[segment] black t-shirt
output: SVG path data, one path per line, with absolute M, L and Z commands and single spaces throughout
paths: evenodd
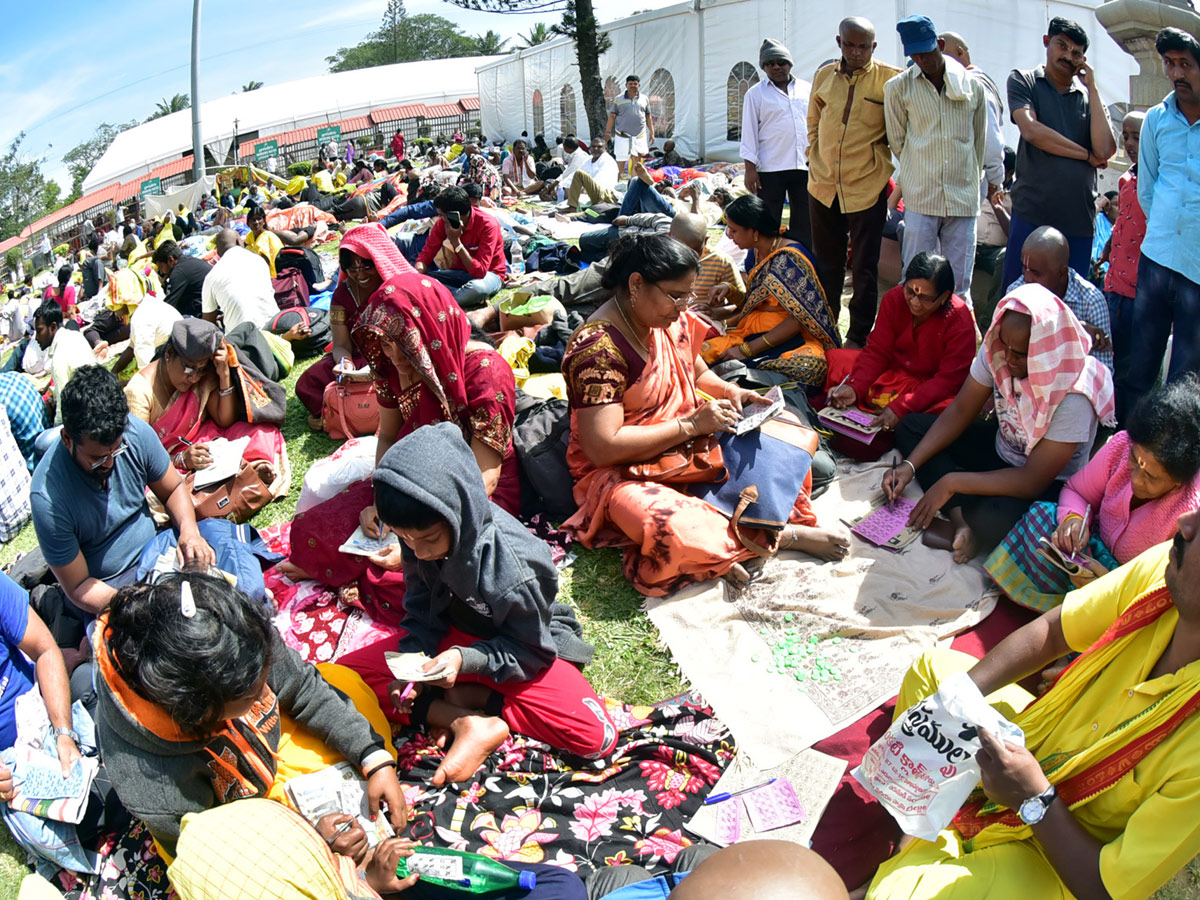
M 1097 184 L 1096 171 L 1086 160 L 1072 159 L 1047 153 L 1022 138 L 1018 146 L 1016 177 L 1012 191 L 1013 213 L 1036 226 L 1051 225 L 1070 237 L 1089 236 L 1093 233 L 1095 212 L 1094 199 Z M 1023 108 L 1032 109 L 1038 121 L 1088 150 L 1092 151 L 1090 110 L 1087 92 L 1075 81 L 1066 93 L 1061 94 L 1045 76 L 1044 66 L 1031 70 L 1013 70 L 1008 79 L 1007 88 L 1010 113 Z
M 200 317 L 202 305 L 202 285 L 212 267 L 201 258 L 184 255 L 180 258 L 171 273 L 167 283 L 165 301 L 179 311 L 182 315 Z

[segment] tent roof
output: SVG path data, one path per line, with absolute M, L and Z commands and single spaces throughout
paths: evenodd
M 503 57 L 488 56 L 420 61 L 316 76 L 205 101 L 201 109 L 203 143 L 227 148 L 232 140 L 235 118 L 239 133 L 275 134 L 311 126 L 315 128 L 335 121 L 370 115 L 372 110 L 422 102 L 449 103 L 477 91 L 476 67 Z M 150 175 L 156 167 L 179 159 L 191 149 L 191 110 L 184 110 L 143 124 L 119 134 L 85 180 L 82 188 L 88 192 L 119 182 Z

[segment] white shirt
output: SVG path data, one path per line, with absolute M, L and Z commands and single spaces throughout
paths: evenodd
M 811 83 L 792 76 L 785 92 L 766 79 L 761 80 L 747 91 L 744 98 L 740 152 L 744 160 L 755 165 L 759 172 L 776 172 L 794 170 L 807 170 L 808 128 L 808 112 Z
M 76 370 L 84 366 L 96 364 L 96 360 L 90 344 L 81 332 L 68 329 L 60 326 L 47 350 L 52 380 L 52 386 L 56 408 L 55 424 L 61 424 L 62 420 L 60 399 L 62 391 Z
M 578 170 L 591 176 L 601 188 L 611 191 L 615 189 L 618 182 L 619 173 L 616 161 L 609 153 L 605 152 L 597 160 L 593 160 L 589 154 L 587 160 L 580 165 Z
M 500 170 L 502 175 L 511 178 L 517 186 L 523 188 L 537 180 L 536 173 L 530 174 L 533 167 L 533 158 L 527 155 L 524 164 L 518 166 L 515 155 L 511 154 L 504 161 Z
M 182 319 L 181 314 L 174 307 L 152 294 L 147 294 L 137 306 L 130 318 L 130 339 L 136 363 L 139 370 L 149 365 L 153 358 L 157 348 L 169 340 L 174 323 Z
M 259 329 L 265 328 L 278 311 L 268 265 L 263 257 L 240 246 L 233 246 L 223 254 L 206 277 L 202 287 L 202 313 L 211 313 L 220 309 L 224 317 L 224 327 L 227 332 L 243 322 L 250 321 Z
M 559 185 L 565 188 L 569 188 L 574 175 L 591 157 L 581 146 L 577 146 L 576 150 L 565 157 L 565 168 L 558 180 Z

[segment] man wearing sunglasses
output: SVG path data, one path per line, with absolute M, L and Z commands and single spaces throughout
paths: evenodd
M 129 414 L 126 399 L 115 374 L 98 365 L 79 368 L 61 393 L 63 424 L 61 439 L 43 457 L 34 472 L 31 489 L 33 519 L 40 549 L 66 596 L 88 621 L 106 607 L 118 588 L 134 582 L 141 551 L 155 537 L 156 527 L 145 496 L 147 486 L 163 504 L 178 534 L 178 550 L 182 563 L 207 567 L 215 562 L 215 553 L 199 533 L 189 492 L 151 426 Z

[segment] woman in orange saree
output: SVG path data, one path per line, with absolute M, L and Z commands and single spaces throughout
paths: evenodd
M 730 202 L 725 209 L 728 237 L 743 250 L 753 250 L 756 262 L 748 275 L 746 296 L 740 308 L 722 304 L 728 292 L 719 285 L 709 301 L 712 317 L 725 320 L 725 333 L 704 342 L 701 355 L 708 365 L 730 360 L 744 360 L 749 367 L 781 372 L 813 392 L 823 389 L 828 368 L 825 351 L 842 346 L 836 322 L 809 255 L 803 246 L 779 235 L 779 228 L 757 196 L 747 195 Z
M 570 339 L 563 365 L 572 411 L 572 432 L 568 453 L 578 511 L 563 526 L 587 547 L 616 546 L 624 548 L 624 573 L 638 590 L 649 596 L 662 596 L 690 583 L 728 574 L 740 581 L 748 577 L 739 564 L 755 555 L 738 540 L 728 519 L 714 507 L 668 484 L 632 477 L 629 465 L 650 460 L 697 437 L 732 430 L 744 406 L 764 402 L 761 396 L 721 380 L 698 356 L 709 324 L 686 309 L 697 270 L 695 253 L 665 235 L 623 236 L 614 249 L 604 284 L 616 292 Z M 755 540 L 775 549 L 800 549 L 829 560 L 844 557 L 849 541 L 843 534 L 818 527 L 809 503 L 810 480 L 806 479 L 784 533 L 755 532 Z

